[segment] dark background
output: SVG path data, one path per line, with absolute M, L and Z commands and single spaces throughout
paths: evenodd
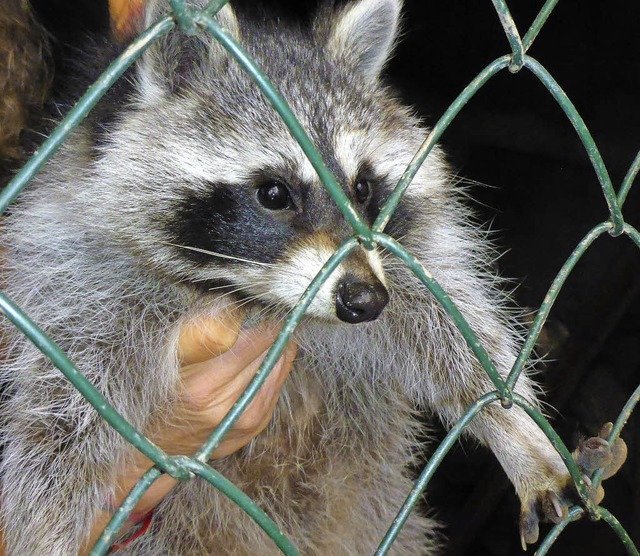
M 469 189 L 482 220 L 490 225 L 503 255 L 497 263 L 501 274 L 514 280 L 517 304 L 536 310 L 565 259 L 589 229 L 608 218 L 606 203 L 591 164 L 569 121 L 541 83 L 527 69 L 514 76 L 505 70 L 492 79 L 467 105 L 442 138 L 453 166 L 473 183 Z M 572 448 L 580 435 L 594 435 L 603 422 L 614 419 L 637 384 L 640 372 L 640 255 L 629 239 L 603 236 L 589 249 L 567 282 L 552 311 L 542 350 L 551 352 L 542 376 L 548 395 L 554 427 Z M 561 0 L 529 52 L 548 69 L 571 98 L 595 138 L 616 190 L 640 146 L 640 107 L 636 99 L 640 84 L 640 40 L 636 26 L 640 18 L 640 3 L 629 0 L 606 2 Z M 406 101 L 414 105 L 428 124 L 434 124 L 464 87 L 492 60 L 508 52 L 508 44 L 490 0 L 406 0 L 404 37 L 389 68 L 389 77 Z M 517 524 L 519 509 L 515 493 L 489 452 L 464 441 L 449 454 L 429 487 L 428 501 L 445 523 L 449 543 L 446 555 L 511 555 L 520 553 Z M 108 30 L 107 3 L 94 0 L 33 0 L 33 6 L 52 36 L 58 76 L 66 74 L 62 54 L 66 46 L 81 44 L 83 34 Z M 618 475 L 607 482 L 605 504 L 640 544 L 640 415 L 633 415 L 623 433 L 629 447 L 629 459 Z M 550 553 L 617 556 L 626 553 L 607 525 L 584 520 L 567 528 Z M 542 0 L 520 0 L 511 6 L 522 36 L 542 5 Z M 308 18 L 316 0 L 270 2 L 289 16 Z M 633 187 L 624 208 L 627 222 L 640 227 L 640 192 Z

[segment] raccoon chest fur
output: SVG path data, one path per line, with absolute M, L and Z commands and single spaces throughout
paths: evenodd
M 385 388 L 386 392 L 367 401 L 375 404 L 383 418 L 374 420 L 358 404 L 363 402 L 347 391 L 357 387 L 366 397 L 371 388 L 363 384 L 342 385 L 346 390 L 328 392 L 320 377 L 308 374 L 303 354 L 286 387 L 272 423 L 262 435 L 241 451 L 212 465 L 230 479 L 268 513 L 304 554 L 372 554 L 411 486 L 407 468 L 413 462 L 410 447 L 416 443 L 411 433 L 416 427 L 409 404 L 392 388 Z M 152 535 L 130 548 L 130 554 L 155 554 L 162 550 L 170 554 L 279 554 L 278 550 L 270 539 L 234 504 L 205 485 L 194 483 L 181 485 L 156 511 Z M 415 514 L 400 537 L 393 554 L 431 554 L 435 546 L 435 522 Z M 211 508 L 211 513 L 198 511 L 203 507 Z

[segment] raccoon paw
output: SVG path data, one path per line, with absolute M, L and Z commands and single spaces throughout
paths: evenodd
M 539 536 L 539 522 L 550 522 L 557 523 L 568 517 L 568 508 L 575 503 L 575 495 L 568 496 L 564 494 L 569 492 L 568 486 L 555 489 L 548 489 L 539 493 L 540 494 L 529 502 L 523 505 L 521 513 L 519 526 L 522 549 L 526 551 L 527 545 L 537 543 Z M 567 486 L 570 481 L 566 480 Z
M 603 469 L 602 481 L 616 474 L 628 456 L 625 441 L 618 437 L 615 442 L 611 444 L 606 440 L 612 429 L 612 423 L 606 423 L 597 436 L 582 440 L 572 454 L 572 456 L 583 474 L 585 481 L 589 486 L 591 500 L 598 505 L 604 497 L 604 490 L 601 484 L 596 488 L 591 487 L 591 477 L 596 470 Z M 523 550 L 530 544 L 537 542 L 539 534 L 539 521 L 558 523 L 567 517 L 569 507 L 580 502 L 575 489 L 568 475 L 565 479 L 565 486 L 557 489 L 547 489 L 529 502 L 523 505 L 520 521 L 520 537 Z
M 609 435 L 613 427 L 613 423 L 606 423 L 602 428 L 597 437 L 593 437 L 583 440 L 572 454 L 574 459 L 583 473 L 585 480 L 591 489 L 590 495 L 593 502 L 598 505 L 604 497 L 604 489 L 600 483 L 597 489 L 591 487 L 591 477 L 596 470 L 603 468 L 602 481 L 616 474 L 627 458 L 627 446 L 623 439 L 617 438 L 612 445 L 606 439 Z

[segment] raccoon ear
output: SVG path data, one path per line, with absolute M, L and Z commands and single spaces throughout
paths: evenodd
M 398 34 L 402 4 L 402 0 L 358 0 L 349 4 L 329 21 L 330 27 L 326 44 L 329 51 L 338 58 L 346 58 L 356 65 L 357 70 L 366 78 L 373 81 L 378 78 L 385 64 L 392 52 Z M 318 21 L 324 16 L 320 13 L 315 25 L 322 27 L 328 24 Z
M 189 36 L 179 30 L 175 29 L 151 45 L 143 55 L 138 63 L 137 69 L 140 92 L 143 100 L 153 101 L 189 86 L 197 87 L 199 83 L 206 84 L 207 75 L 227 59 L 229 55 L 219 43 L 205 31 Z M 215 16 L 218 23 L 236 40 L 240 40 L 240 30 L 237 18 L 231 6 L 227 3 Z M 149 0 L 146 7 L 144 28 L 148 27 L 160 18 L 169 13 L 167 1 Z M 208 0 L 191 0 L 190 7 L 200 9 L 208 5 Z

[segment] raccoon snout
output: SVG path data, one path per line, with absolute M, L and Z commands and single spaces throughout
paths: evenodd
M 354 324 L 374 320 L 379 316 L 389 300 L 389 294 L 383 284 L 376 278 L 364 281 L 353 276 L 345 276 L 338 285 L 336 295 L 336 314 L 339 319 L 345 322 Z

